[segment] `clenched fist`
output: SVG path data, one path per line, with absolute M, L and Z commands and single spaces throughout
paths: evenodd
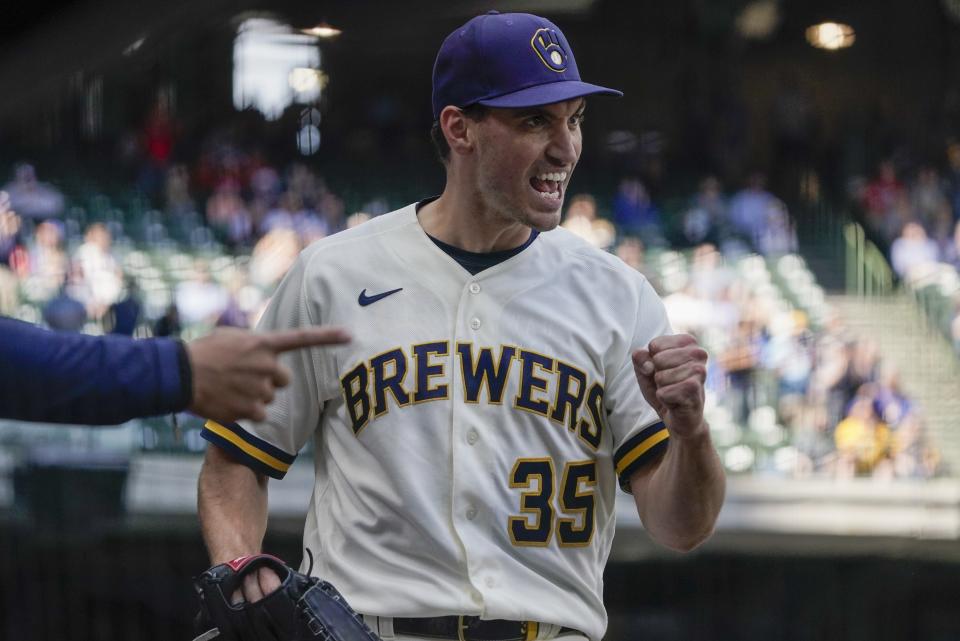
M 708 429 L 703 419 L 704 394 L 707 354 L 694 337 L 687 334 L 661 336 L 652 340 L 646 349 L 636 350 L 632 355 L 635 373 L 643 396 L 664 421 L 672 436 L 680 439 L 700 436 Z

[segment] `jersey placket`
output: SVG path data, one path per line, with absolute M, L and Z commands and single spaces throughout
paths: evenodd
M 491 445 L 486 442 L 472 405 L 464 402 L 465 387 L 458 348 L 462 344 L 470 345 L 472 349 L 493 344 L 489 338 L 496 305 L 484 291 L 483 283 L 477 277 L 466 282 L 461 292 L 451 350 L 451 363 L 453 387 L 459 398 L 452 404 L 451 423 L 452 483 L 452 520 L 454 528 L 464 547 L 467 578 L 472 587 L 471 595 L 479 607 L 486 611 L 484 595 L 499 584 L 500 579 L 490 559 L 479 557 L 474 551 L 482 548 L 479 544 L 490 536 L 487 530 L 497 516 L 485 513 L 490 508 L 483 505 L 484 489 L 489 482 L 489 467 L 484 464 L 484 451 Z

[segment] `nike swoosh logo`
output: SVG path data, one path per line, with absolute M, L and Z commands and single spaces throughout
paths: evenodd
M 387 291 L 382 293 L 369 296 L 366 295 L 366 288 L 359 295 L 358 301 L 361 306 L 367 306 L 402 290 L 404 288 L 398 288 L 393 290 Z

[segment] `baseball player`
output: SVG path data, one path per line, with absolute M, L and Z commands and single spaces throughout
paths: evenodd
M 308 246 L 280 285 L 261 323 L 267 329 L 339 324 L 350 329 L 354 339 L 349 345 L 304 351 L 284 358 L 294 377 L 268 408 L 265 422 L 207 423 L 202 435 L 210 441 L 199 483 L 199 509 L 205 540 L 214 564 L 259 551 L 267 523 L 267 478 L 281 479 L 304 444 L 314 439 L 316 482 L 304 529 L 304 546 L 317 555 L 313 573 L 333 583 L 383 639 L 533 640 L 598 641 L 607 629 L 601 582 L 614 532 L 615 491 L 630 492 L 649 535 L 668 547 L 688 551 L 710 536 L 724 495 L 724 476 L 702 415 L 706 354 L 689 335 L 672 335 L 661 301 L 642 275 L 557 226 L 568 183 L 580 156 L 585 96 L 620 92 L 582 82 L 570 46 L 556 24 L 534 15 L 490 13 L 473 19 L 446 37 L 433 70 L 434 134 L 448 177 L 442 195 L 403 208 Z M 249 575 L 238 598 L 253 601 L 274 590 L 277 576 L 265 570 Z

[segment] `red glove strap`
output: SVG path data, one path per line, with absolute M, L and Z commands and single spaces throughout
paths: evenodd
M 257 554 L 255 555 L 244 555 L 227 562 L 227 564 L 234 572 L 238 572 L 250 562 L 257 558 L 266 557 L 273 559 L 279 563 L 284 564 L 282 560 L 272 555 L 266 554 Z

